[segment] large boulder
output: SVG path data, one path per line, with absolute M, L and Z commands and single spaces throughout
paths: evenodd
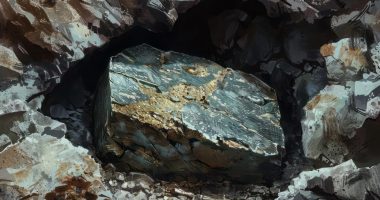
M 222 174 L 236 180 L 244 181 L 259 182 L 277 175 L 281 152 L 284 147 L 284 136 L 279 122 L 280 116 L 275 94 L 272 89 L 255 77 L 241 72 L 223 68 L 211 61 L 174 52 L 164 52 L 147 45 L 141 45 L 126 50 L 111 59 L 109 68 L 99 82 L 94 113 L 96 146 L 101 157 L 117 159 L 120 166 L 126 169 L 132 169 L 149 172 L 157 176 L 175 174 L 179 175 L 196 174 Z

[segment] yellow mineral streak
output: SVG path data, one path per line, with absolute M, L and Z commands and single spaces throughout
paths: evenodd
M 228 69 L 221 71 L 216 77 L 215 79 L 204 85 L 199 87 L 194 86 L 181 83 L 170 88 L 167 92 L 159 93 L 153 88 L 140 84 L 140 88 L 143 93 L 150 97 L 148 100 L 142 101 L 128 105 L 121 105 L 113 104 L 112 106 L 114 111 L 133 118 L 143 123 L 149 124 L 158 129 L 172 129 L 176 130 L 178 129 L 173 118 L 175 115 L 179 120 L 181 117 L 180 112 L 184 105 L 191 102 L 196 102 L 202 104 L 207 104 L 206 98 L 217 89 L 218 83 L 220 83 L 228 72 Z M 174 102 L 173 98 L 177 99 Z M 195 69 L 191 69 L 195 71 L 198 71 Z M 201 73 L 208 73 L 207 71 Z

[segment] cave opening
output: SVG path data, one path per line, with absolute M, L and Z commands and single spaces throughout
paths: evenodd
M 299 113 L 301 108 L 313 94 L 306 96 L 299 96 L 302 102 L 298 104 L 293 94 L 295 81 L 294 70 L 298 73 L 323 70 L 325 67 L 318 49 L 323 44 L 336 40 L 335 34 L 328 29 L 329 19 L 319 21 L 311 25 L 305 22 L 294 25 L 286 25 L 286 20 L 291 16 L 283 15 L 276 18 L 268 17 L 264 5 L 257 1 L 206 0 L 201 2 L 180 16 L 171 31 L 165 32 L 153 32 L 138 26 L 132 28 L 122 35 L 112 39 L 101 47 L 87 54 L 85 58 L 75 63 L 63 77 L 60 84 L 56 86 L 47 94 L 42 107 L 43 113 L 66 124 L 69 128 L 66 136 L 73 144 L 83 146 L 96 152 L 93 142 L 93 120 L 94 95 L 97 88 L 99 79 L 107 68 L 111 58 L 125 49 L 145 43 L 165 51 L 174 51 L 208 59 L 223 66 L 255 75 L 275 89 L 277 96 L 281 113 L 281 125 L 286 138 L 286 153 L 283 158 L 283 163 L 288 162 L 291 167 L 283 169 L 285 179 L 289 180 L 297 173 L 311 164 L 303 157 L 301 137 L 302 133 Z M 277 60 L 281 68 L 276 68 L 270 73 L 262 66 L 271 64 L 268 60 Z M 289 38 L 296 38 L 301 47 L 291 46 L 288 42 Z M 303 48 L 310 48 L 307 56 L 302 55 Z M 309 35 L 311 32 L 320 36 L 316 39 Z M 329 30 L 322 33 L 314 33 L 321 29 Z M 322 87 L 326 84 L 322 81 L 318 87 Z M 252 41 L 247 41 L 247 37 L 255 38 Z M 304 69 L 305 64 L 313 69 Z M 298 91 L 301 95 L 305 95 L 303 91 Z M 307 42 L 306 47 L 301 44 Z
M 371 0 L 320 1 L 312 0 L 122 0 L 87 1 L 62 0 L 58 1 L 0 1 L 0 199 L 26 199 L 30 198 L 69 199 L 275 199 L 375 199 L 379 198 L 380 151 L 379 147 L 380 79 L 380 47 L 379 2 Z

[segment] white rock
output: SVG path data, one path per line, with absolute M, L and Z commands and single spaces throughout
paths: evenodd
M 116 187 L 118 185 L 116 180 L 110 180 L 109 183 L 111 186 Z
M 128 188 L 134 188 L 136 185 L 134 181 L 126 181 L 128 182 L 124 182 L 121 187 L 125 189 Z
M 116 175 L 116 179 L 120 181 L 124 181 L 125 179 L 125 175 L 124 174 L 120 172 L 116 172 L 115 175 Z
M 322 46 L 320 51 L 322 56 L 324 56 L 326 62 L 326 66 L 328 71 L 328 77 L 333 80 L 342 83 L 346 81 L 350 81 L 359 80 L 361 77 L 359 72 L 365 69 L 369 66 L 365 54 L 367 51 L 367 44 L 365 38 L 345 38 L 335 43 L 327 44 Z
M 324 158 L 329 160 L 333 164 L 342 163 L 344 155 L 348 154 L 349 150 L 346 146 L 345 140 L 351 138 L 356 134 L 356 130 L 359 129 L 367 118 L 371 118 L 376 119 L 380 112 L 380 77 L 372 74 L 364 76 L 367 78 L 365 79 L 353 82 L 346 82 L 347 86 L 339 85 L 331 85 L 327 86 L 304 107 L 305 115 L 301 122 L 303 133 L 302 139 L 304 152 L 307 157 L 315 159 L 322 155 Z

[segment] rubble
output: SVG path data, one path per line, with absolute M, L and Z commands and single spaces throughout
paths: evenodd
M 2 130 L 1 138 L 8 137 L 12 139 L 5 147 L 1 146 L 0 158 L 2 161 L 0 164 L 0 185 L 5 189 L 0 191 L 0 196 L 6 199 L 11 197 L 16 199 L 27 198 L 47 199 L 66 198 L 94 198 L 100 195 L 111 196 L 102 182 L 101 169 L 99 164 L 88 154 L 88 150 L 80 147 L 74 147 L 68 140 L 63 137 L 66 131 L 66 125 L 53 120 L 32 109 L 21 101 L 17 101 L 7 104 L 14 108 L 13 112 L 7 111 L 9 113 L 1 114 L 0 126 Z M 17 115 L 18 120 L 3 120 Z
M 261 170 L 265 165 L 267 176 L 268 168 L 273 168 L 273 172 L 276 173 L 275 163 L 279 161 L 284 143 L 284 138 L 279 123 L 279 112 L 274 92 L 257 78 L 240 72 L 222 68 L 216 64 L 207 60 L 173 52 L 166 53 L 146 45 L 141 45 L 126 50 L 112 58 L 108 71 L 100 81 L 97 96 L 94 116 L 95 122 L 95 135 L 96 147 L 101 155 L 113 155 L 124 168 L 150 172 L 156 175 L 174 174 L 178 175 L 195 174 L 223 174 L 237 180 L 255 182 L 263 181 L 263 175 Z M 171 101 L 172 97 L 176 97 L 179 101 Z
M 113 183 L 117 183 L 109 189 L 113 192 L 113 199 L 135 199 L 141 197 L 144 199 L 153 199 L 151 200 L 160 199 L 162 200 L 167 199 L 179 199 L 183 200 L 202 199 L 240 199 L 244 198 L 249 199 L 274 199 L 279 191 L 279 187 L 269 187 L 254 185 L 242 185 L 226 181 L 222 182 L 210 182 L 195 181 L 169 182 L 154 180 L 150 177 L 144 174 L 138 173 L 127 174 L 126 179 L 122 181 L 113 179 Z M 115 178 L 117 173 L 115 173 L 108 178 Z
M 303 199 L 323 199 L 327 198 L 342 199 L 354 199 L 361 200 L 374 198 L 376 199 L 380 194 L 380 188 L 378 179 L 380 171 L 380 165 L 376 165 L 372 167 L 364 168 L 357 168 L 353 161 L 349 160 L 337 166 L 328 168 L 322 168 L 317 170 L 302 172 L 297 178 L 293 179 L 293 183 L 284 191 L 279 193 L 278 200 Z
M 88 155 L 88 151 L 82 148 L 73 147 L 69 141 L 63 138 L 58 139 L 57 137 L 35 133 L 25 138 L 23 141 L 7 147 L 0 155 L 3 161 L 1 164 L 1 185 L 16 186 L 20 188 L 24 191 L 18 198 L 23 198 L 28 195 L 35 196 L 39 199 L 54 199 L 60 197 L 73 197 L 97 196 L 101 194 L 110 196 L 101 181 L 100 166 Z M 82 190 L 78 195 L 76 187 Z M 10 190 L 6 190 L 1 192 L 6 194 Z

